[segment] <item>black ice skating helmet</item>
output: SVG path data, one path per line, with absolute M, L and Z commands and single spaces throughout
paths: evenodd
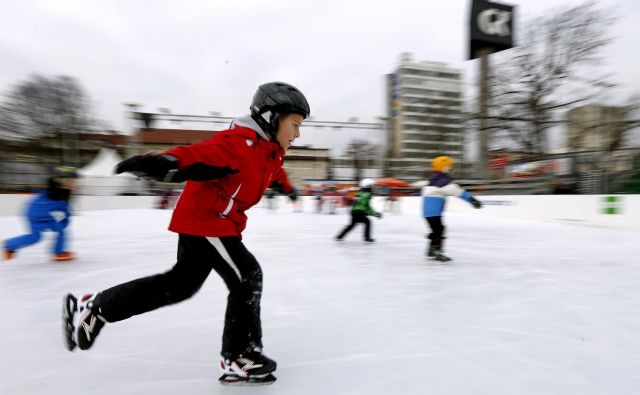
M 62 183 L 64 179 L 71 178 L 78 178 L 77 170 L 75 167 L 67 166 L 56 166 L 50 169 L 50 175 L 48 179 L 48 183 L 50 188 L 59 187 Z
M 300 90 L 291 85 L 281 82 L 271 82 L 260 85 L 253 97 L 250 109 L 252 118 L 257 122 L 262 129 L 274 138 L 278 129 L 280 114 L 287 114 L 292 113 L 299 114 L 306 118 L 310 115 L 310 107 L 305 97 Z
M 52 170 L 52 176 L 58 178 L 77 178 L 77 170 L 75 167 L 69 166 L 55 166 Z
M 51 169 L 51 175 L 48 180 L 47 193 L 48 197 L 53 200 L 63 200 L 68 201 L 70 197 L 72 187 L 65 183 L 64 179 L 74 179 L 78 177 L 77 171 L 75 167 L 65 166 L 57 166 Z

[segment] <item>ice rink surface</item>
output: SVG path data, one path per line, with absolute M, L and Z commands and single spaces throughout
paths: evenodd
M 375 244 L 362 243 L 362 228 L 356 228 L 343 243 L 332 239 L 349 220 L 346 214 L 293 213 L 289 206 L 275 212 L 260 208 L 251 209 L 244 242 L 261 263 L 264 272 L 263 325 L 265 353 L 278 361 L 277 382 L 273 386 L 233 388 L 218 385 L 218 358 L 227 290 L 215 272 L 191 300 L 106 326 L 91 351 L 70 353 L 63 348 L 60 316 L 62 296 L 67 292 L 97 291 L 138 277 L 165 271 L 175 263 L 177 236 L 166 230 L 171 212 L 150 209 L 83 212 L 71 222 L 72 249 L 80 258 L 72 263 L 49 262 L 50 238 L 20 252 L 15 260 L 0 262 L 0 395 L 35 394 L 382 394 L 442 394 L 533 395 L 640 394 L 640 233 L 567 224 L 504 219 L 449 213 L 444 216 L 448 231 L 446 250 L 455 260 L 445 265 L 424 259 L 426 225 L 418 213 L 387 214 L 382 220 L 372 219 Z M 20 217 L 0 217 L 0 239 L 15 236 L 27 230 Z

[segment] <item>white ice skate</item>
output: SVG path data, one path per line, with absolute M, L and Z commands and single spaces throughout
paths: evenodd
M 86 294 L 79 301 L 73 294 L 67 294 L 63 299 L 63 331 L 66 348 L 71 352 L 77 347 L 82 350 L 86 350 L 90 348 L 104 325 L 106 320 L 98 314 L 93 312 L 92 307 L 96 295 L 92 294 Z
M 443 254 L 442 250 L 438 247 L 430 246 L 427 253 L 428 258 L 438 261 L 443 262 L 447 262 L 452 260 L 453 259 Z
M 237 358 L 233 360 L 221 358 L 220 365 L 223 375 L 219 378 L 219 382 L 224 385 L 267 385 L 275 382 L 276 378 L 273 374 L 277 366 L 276 362 L 267 357 L 262 354 L 260 348 L 242 354 Z

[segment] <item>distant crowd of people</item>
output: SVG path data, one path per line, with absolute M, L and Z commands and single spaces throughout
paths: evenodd
M 339 209 L 344 209 L 352 207 L 357 198 L 358 193 L 361 187 L 357 185 L 338 186 L 334 185 L 320 184 L 312 185 L 308 184 L 304 186 L 301 195 L 312 196 L 314 201 L 314 212 L 319 213 L 336 214 Z M 392 213 L 399 212 L 399 206 L 397 203 L 400 196 L 404 196 L 402 190 L 395 188 L 382 187 L 376 189 L 377 195 L 385 196 L 384 211 Z M 277 205 L 275 199 L 277 192 L 270 187 L 265 193 L 265 202 L 264 207 L 271 209 L 276 209 Z M 294 208 L 298 211 L 302 211 L 301 204 L 294 204 Z

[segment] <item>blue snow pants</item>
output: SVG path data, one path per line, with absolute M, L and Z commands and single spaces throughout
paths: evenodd
M 12 238 L 7 240 L 5 244 L 5 249 L 12 251 L 16 251 L 20 249 L 36 243 L 40 241 L 42 232 L 48 230 L 56 231 L 57 235 L 53 250 L 54 254 L 59 254 L 66 251 L 65 248 L 66 242 L 65 229 L 54 230 L 60 227 L 55 221 L 45 222 L 39 222 L 29 221 L 31 232 L 32 233 Z

